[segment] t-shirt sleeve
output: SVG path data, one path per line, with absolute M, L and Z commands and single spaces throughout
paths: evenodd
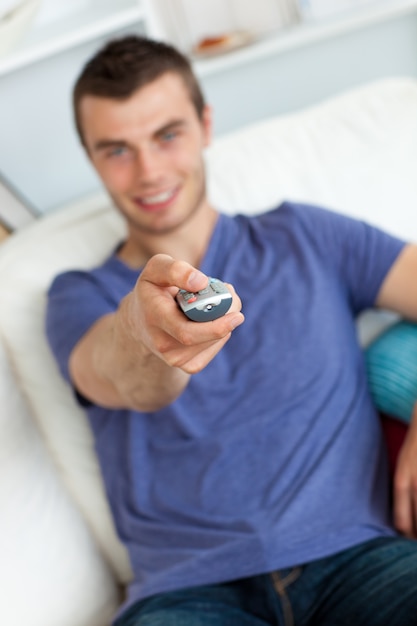
M 344 217 L 344 237 L 340 244 L 340 270 L 346 282 L 353 310 L 357 314 L 363 310 L 374 306 L 379 292 L 383 282 L 392 266 L 405 246 L 405 242 L 368 223 Z
M 364 221 L 356 219 L 325 209 L 309 206 L 301 206 L 301 220 L 308 228 L 322 254 L 323 262 L 337 272 L 340 279 L 346 287 L 348 297 L 353 311 L 356 315 L 363 310 L 374 306 L 381 286 L 391 267 L 406 244 L 406 242 Z
M 101 288 L 93 274 L 80 271 L 70 271 L 59 275 L 55 278 L 48 292 L 48 296 L 46 316 L 46 332 L 47 338 L 60 370 L 65 379 L 70 382 L 70 378 L 68 366 L 70 355 L 76 344 L 98 319 L 116 309 L 116 305 Z

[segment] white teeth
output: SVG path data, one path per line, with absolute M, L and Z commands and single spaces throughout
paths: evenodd
M 153 204 L 162 203 L 168 201 L 174 194 L 174 193 L 171 189 L 170 191 L 164 192 L 161 193 L 156 195 L 144 198 L 141 198 L 141 202 L 144 204 Z

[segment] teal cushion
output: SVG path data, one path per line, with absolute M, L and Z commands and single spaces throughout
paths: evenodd
M 381 412 L 409 423 L 411 419 L 414 405 L 417 401 L 417 324 L 402 321 L 395 324 L 385 331 L 370 344 L 365 350 L 365 358 L 370 390 L 377 409 Z

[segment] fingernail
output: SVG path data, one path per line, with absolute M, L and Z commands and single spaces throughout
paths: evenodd
M 232 330 L 236 328 L 238 326 L 242 324 L 244 320 L 244 316 L 242 314 L 234 317 L 231 321 Z
M 207 277 L 201 272 L 197 270 L 192 272 L 189 278 L 188 283 L 190 290 L 194 290 L 195 289 L 197 290 L 202 288 L 203 284 L 207 283 Z

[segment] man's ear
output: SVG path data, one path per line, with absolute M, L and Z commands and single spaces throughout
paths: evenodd
M 208 147 L 211 143 L 212 139 L 213 121 L 213 114 L 212 107 L 208 105 L 205 105 L 203 110 L 202 117 L 202 121 L 204 140 L 204 147 Z

